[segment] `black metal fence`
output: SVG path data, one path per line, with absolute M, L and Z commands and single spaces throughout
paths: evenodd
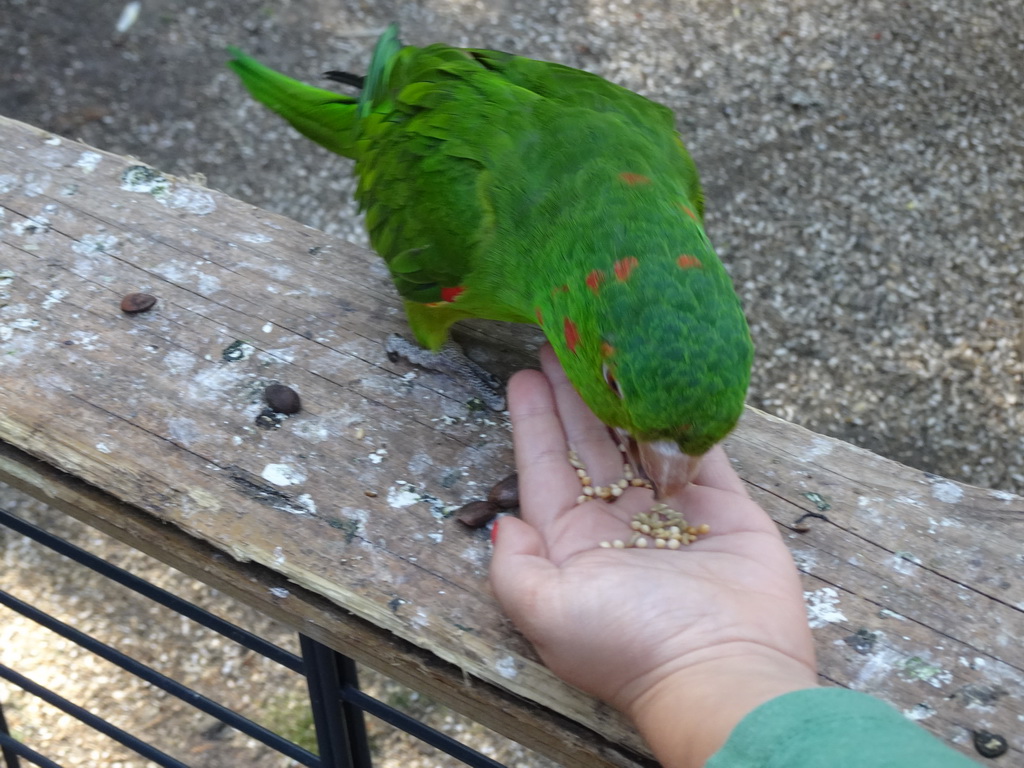
M 355 661 L 305 636 L 299 635 L 301 655 L 297 655 L 206 611 L 6 511 L 0 509 L 0 523 L 74 561 L 291 670 L 306 679 L 318 749 L 317 755 L 234 711 L 0 589 L 0 603 L 258 741 L 305 767 L 316 768 L 371 768 L 372 762 L 363 713 L 368 713 L 475 768 L 502 768 L 501 764 L 360 690 Z M 156 764 L 170 768 L 189 768 L 183 762 L 0 663 L 0 677 L 129 748 Z M 22 768 L 25 762 L 46 768 L 62 768 L 59 764 L 13 737 L 0 705 L 0 752 L 6 768 Z

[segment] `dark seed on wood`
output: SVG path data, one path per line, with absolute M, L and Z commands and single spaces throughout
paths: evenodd
M 473 501 L 463 506 L 455 512 L 455 517 L 462 523 L 472 528 L 479 528 L 485 525 L 498 515 L 501 510 L 498 506 L 487 501 Z
M 859 653 L 865 655 L 873 651 L 876 642 L 878 638 L 878 634 L 865 628 L 861 628 L 855 633 L 844 638 L 844 642 L 854 650 Z
M 989 758 L 995 758 L 1005 754 L 1008 750 L 1008 744 L 1007 740 L 1004 736 L 992 733 L 985 730 L 977 730 L 973 732 L 973 740 L 976 751 L 983 756 Z
M 493 486 L 488 495 L 488 501 L 493 504 L 503 509 L 507 509 L 519 506 L 518 479 L 517 473 L 512 473 Z
M 153 308 L 157 302 L 157 298 L 151 294 L 137 292 L 128 294 L 123 297 L 119 308 L 125 313 L 130 314 L 145 312 Z
M 293 389 L 287 386 L 280 384 L 272 384 L 267 386 L 264 392 L 266 401 L 270 408 L 279 413 L 286 414 L 291 414 L 298 413 L 301 409 L 301 402 L 298 393 Z

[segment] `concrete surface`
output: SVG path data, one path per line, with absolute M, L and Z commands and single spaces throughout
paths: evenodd
M 400 21 L 406 43 L 441 41 L 507 50 L 588 69 L 671 106 L 705 179 L 709 233 L 740 289 L 758 346 L 750 403 L 815 430 L 845 439 L 925 470 L 989 487 L 1024 492 L 1024 5 L 1018 0 L 903 0 L 774 0 L 753 4 L 714 0 L 599 2 L 589 0 L 373 2 L 367 0 L 144 2 L 136 22 L 122 34 L 115 29 L 124 1 L 0 0 L 0 113 L 112 151 L 129 154 L 175 174 L 204 173 L 212 187 L 365 244 L 351 200 L 350 164 L 301 138 L 247 97 L 224 65 L 223 47 L 234 43 L 296 77 L 313 80 L 326 68 L 364 70 L 375 36 L 392 20 Z

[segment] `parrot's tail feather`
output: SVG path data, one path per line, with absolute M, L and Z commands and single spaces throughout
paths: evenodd
M 261 64 L 236 48 L 228 48 L 232 58 L 228 65 L 241 79 L 253 97 L 284 118 L 301 133 L 330 150 L 347 157 L 354 157 L 356 150 L 355 140 L 358 132 L 356 128 L 358 99 L 311 86 L 285 76 Z
M 402 47 L 398 38 L 399 30 L 397 24 L 392 23 L 379 38 L 373 52 L 371 62 L 359 100 L 358 110 L 360 117 L 364 117 L 372 111 L 374 105 L 383 95 L 389 81 L 391 73 Z
M 332 70 L 323 73 L 323 78 L 357 88 L 363 89 L 366 78 L 363 76 L 336 70 Z

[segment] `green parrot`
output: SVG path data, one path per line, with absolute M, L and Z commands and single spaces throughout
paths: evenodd
M 738 297 L 703 228 L 703 200 L 697 170 L 675 129 L 672 111 L 590 73 L 500 52 L 436 44 L 425 47 L 401 46 L 395 24 L 378 39 L 366 77 L 331 71 L 324 76 L 362 89 L 356 98 L 300 83 L 268 68 L 233 47 L 230 65 L 253 96 L 315 142 L 356 162 L 357 195 L 374 249 L 385 259 L 418 342 L 432 351 L 441 348 L 454 321 L 475 317 L 540 325 L 573 385 L 595 414 L 628 441 L 631 457 L 663 498 L 692 479 L 699 458 L 730 432 L 742 413 L 754 349 Z

